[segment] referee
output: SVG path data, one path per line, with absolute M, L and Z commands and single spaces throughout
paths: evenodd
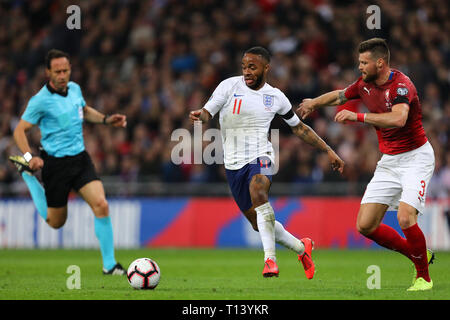
M 36 95 L 31 98 L 14 132 L 14 140 L 24 156 L 13 156 L 9 159 L 15 164 L 25 181 L 35 204 L 40 215 L 50 226 L 57 229 L 62 227 L 66 223 L 68 195 L 72 189 L 76 190 L 91 208 L 94 214 L 95 233 L 100 245 L 104 274 L 122 275 L 126 273 L 121 265 L 116 262 L 114 255 L 113 232 L 108 205 L 102 183 L 98 177 L 90 157 L 85 150 L 82 125 L 84 120 L 90 122 L 122 128 L 126 127 L 126 116 L 120 114 L 104 115 L 86 104 L 79 85 L 74 82 L 70 81 L 71 67 L 68 53 L 53 49 L 46 54 L 46 74 L 49 80 Z M 41 143 L 42 147 L 40 155 L 33 155 L 25 133 L 35 125 L 39 127 L 41 134 Z M 32 173 L 42 168 L 43 187 Z

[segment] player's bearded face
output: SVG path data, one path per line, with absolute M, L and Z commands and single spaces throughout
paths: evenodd
M 364 52 L 359 55 L 359 69 L 362 75 L 362 80 L 368 83 L 371 82 L 375 81 L 378 77 L 378 71 L 376 66 L 376 62 L 371 56 L 370 52 Z
M 261 56 L 253 54 L 245 54 L 242 60 L 242 70 L 245 82 L 248 87 L 254 90 L 261 88 L 264 84 L 266 80 L 266 76 L 268 69 L 268 64 Z
M 70 78 L 71 69 L 70 67 L 70 63 L 67 58 L 63 57 L 59 58 L 51 59 L 50 69 L 46 69 L 47 76 L 49 77 L 49 80 L 54 88 L 58 91 L 65 91 Z

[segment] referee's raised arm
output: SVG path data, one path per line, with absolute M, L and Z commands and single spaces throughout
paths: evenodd
M 119 114 L 115 114 L 111 115 L 103 114 L 95 109 L 87 105 L 83 108 L 84 115 L 84 119 L 89 122 L 94 123 L 100 124 L 111 125 L 115 127 L 120 127 L 125 128 L 127 124 L 126 117 L 125 115 Z

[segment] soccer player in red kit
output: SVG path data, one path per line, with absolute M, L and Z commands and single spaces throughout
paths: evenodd
M 434 254 L 426 248 L 426 241 L 423 233 L 417 223 L 418 214 L 424 210 L 426 189 L 433 173 L 435 164 L 434 152 L 426 137 L 422 123 L 421 107 L 415 86 L 407 76 L 389 66 L 390 52 L 384 39 L 372 38 L 359 44 L 359 69 L 362 75 L 357 81 L 342 90 L 331 91 L 313 99 L 304 99 L 298 109 L 300 116 L 304 119 L 319 107 L 340 105 L 351 99 L 361 99 L 368 109 L 370 113 L 357 113 L 347 110 L 342 110 L 336 114 L 335 121 L 342 123 L 349 121 L 363 122 L 374 126 L 379 140 L 379 149 L 383 155 L 378 163 L 373 177 L 367 187 L 363 197 L 357 219 L 357 229 L 361 234 L 382 246 L 401 253 L 413 262 L 417 272 L 409 291 L 431 290 L 433 283 L 429 276 L 428 265 L 434 260 Z M 397 231 L 381 222 L 389 206 L 398 209 L 397 216 L 399 224 L 406 238 L 402 237 Z

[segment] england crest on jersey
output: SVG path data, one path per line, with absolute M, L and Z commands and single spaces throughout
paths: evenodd
M 266 108 L 271 108 L 273 106 L 274 102 L 274 96 L 265 94 L 263 96 L 263 103 Z

